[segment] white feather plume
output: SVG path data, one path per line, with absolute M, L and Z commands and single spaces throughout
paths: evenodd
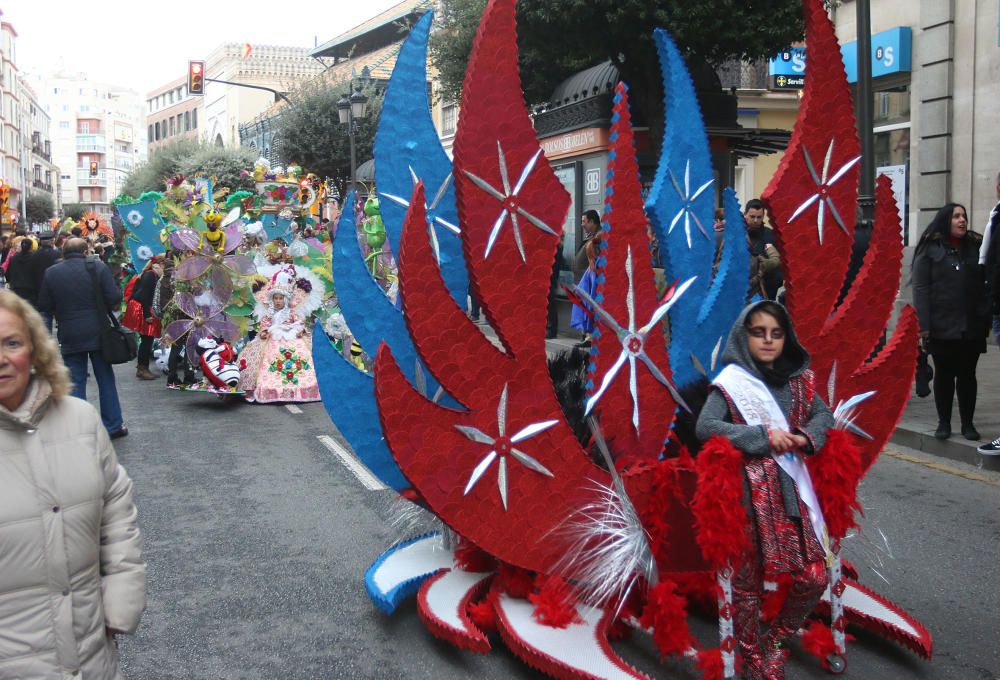
M 642 577 L 649 586 L 657 583 L 657 567 L 648 538 L 637 511 L 628 496 L 599 429 L 592 418 L 589 422 L 599 450 L 604 458 L 612 478 L 611 486 L 593 482 L 598 499 L 577 511 L 558 531 L 569 541 L 569 547 L 554 569 L 573 582 L 581 600 L 588 605 L 602 607 L 616 598 L 623 602 Z

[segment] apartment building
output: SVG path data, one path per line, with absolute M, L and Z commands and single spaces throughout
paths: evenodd
M 53 162 L 60 168 L 59 182 L 61 203 L 81 203 L 88 209 L 110 217 L 112 210 L 112 201 L 121 191 L 127 176 L 135 166 L 147 159 L 145 100 L 136 92 L 128 88 L 92 80 L 84 73 L 57 72 L 52 74 L 34 76 L 32 81 L 45 111 L 51 117 L 52 147 Z
M 202 97 L 188 94 L 186 77 L 181 77 L 151 91 L 146 97 L 146 137 L 148 151 L 150 155 L 163 146 L 180 139 L 198 139 Z

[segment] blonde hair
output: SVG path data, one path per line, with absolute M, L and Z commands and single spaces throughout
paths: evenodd
M 26 301 L 10 290 L 0 290 L 0 309 L 4 309 L 16 315 L 24 322 L 32 349 L 32 365 L 37 375 L 47 381 L 51 387 L 53 399 L 58 400 L 70 393 L 71 383 L 68 371 L 64 364 L 57 344 L 48 331 L 40 314 Z

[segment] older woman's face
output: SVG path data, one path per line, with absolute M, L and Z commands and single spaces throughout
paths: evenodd
M 6 309 L 0 308 L 0 405 L 10 410 L 15 410 L 23 402 L 29 381 L 32 361 L 32 349 L 26 326 L 20 316 Z
M 951 222 L 951 238 L 961 239 L 965 236 L 968 230 L 968 223 L 966 213 L 964 208 L 960 206 L 956 206 L 954 209 Z

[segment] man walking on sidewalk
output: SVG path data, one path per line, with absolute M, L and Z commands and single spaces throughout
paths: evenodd
M 980 250 L 979 263 L 983 266 L 990 296 L 992 319 L 992 328 L 998 347 L 1000 347 L 1000 173 L 996 180 L 996 194 L 999 201 L 992 210 L 985 228 L 983 241 Z M 978 452 L 989 455 L 1000 455 L 1000 436 L 993 441 L 978 448 Z
M 112 366 L 105 361 L 100 350 L 100 336 L 105 324 L 98 309 L 97 295 L 102 295 L 107 309 L 112 309 L 122 301 L 122 294 L 106 264 L 95 258 L 86 258 L 87 242 L 81 238 L 70 238 L 63 248 L 63 261 L 53 265 L 46 271 L 39 295 L 39 309 L 44 313 L 52 314 L 58 324 L 58 338 L 64 362 L 69 370 L 74 384 L 72 395 L 85 400 L 86 394 L 88 357 L 98 386 L 101 416 L 104 425 L 112 439 L 126 436 L 129 432 L 124 425 Z

